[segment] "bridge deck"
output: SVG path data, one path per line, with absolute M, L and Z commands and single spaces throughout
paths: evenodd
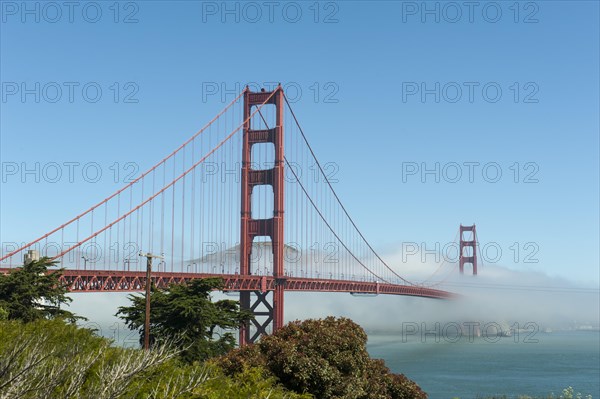
M 423 287 L 364 281 L 320 279 L 288 277 L 277 279 L 271 276 L 228 274 L 152 272 L 152 280 L 157 287 L 164 288 L 171 284 L 183 283 L 192 279 L 201 278 L 218 277 L 224 279 L 225 291 L 273 291 L 276 284 L 285 284 L 285 291 L 312 292 L 338 292 L 364 294 L 376 294 L 397 295 L 443 299 L 450 299 L 456 295 L 446 291 Z M 146 273 L 141 271 L 121 271 L 79 270 L 65 269 L 60 280 L 65 283 L 71 292 L 136 292 L 145 290 Z M 0 273 L 7 273 L 12 269 L 0 268 Z

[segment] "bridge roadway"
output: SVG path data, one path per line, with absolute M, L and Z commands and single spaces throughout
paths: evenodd
M 151 279 L 158 288 L 165 288 L 171 284 L 182 283 L 197 278 L 203 278 L 218 277 L 224 280 L 224 291 L 258 291 L 262 292 L 273 291 L 276 284 L 285 284 L 285 291 L 308 292 L 334 292 L 360 294 L 375 294 L 398 295 L 439 299 L 450 299 L 456 297 L 454 293 L 415 285 L 402 285 L 368 281 L 340 280 L 304 278 L 287 276 L 283 278 L 276 278 L 272 276 L 229 274 L 153 272 Z M 145 287 L 146 271 L 77 270 L 71 269 L 65 269 L 60 280 L 66 284 L 70 292 L 134 292 L 143 291 Z M 14 269 L 0 268 L 0 273 L 6 273 Z

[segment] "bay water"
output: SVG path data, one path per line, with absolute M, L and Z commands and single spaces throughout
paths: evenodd
M 459 398 L 463 399 L 487 397 L 494 395 L 512 397 L 523 395 L 545 397 L 551 394 L 558 398 L 564 389 L 570 386 L 584 398 L 588 395 L 600 399 L 600 331 L 558 331 L 547 333 L 540 332 L 533 337 L 463 337 L 457 341 L 437 336 L 431 336 L 369 333 L 368 350 L 372 357 L 384 359 L 388 367 L 394 372 L 403 374 L 418 383 L 431 399 Z

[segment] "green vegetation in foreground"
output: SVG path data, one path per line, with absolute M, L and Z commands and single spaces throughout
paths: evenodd
M 29 323 L 14 321 L 0 321 L 0 399 L 40 399 L 99 399 L 118 398 L 149 399 L 186 398 L 205 399 L 239 398 L 302 399 L 310 397 L 288 392 L 259 368 L 250 368 L 234 379 L 226 376 L 216 366 L 206 363 L 185 363 L 178 357 L 178 352 L 165 345 L 155 345 L 150 351 L 113 347 L 111 341 L 97 336 L 90 330 L 77 327 L 58 320 L 39 320 Z
M 141 398 L 164 399 L 169 398 L 214 399 L 259 398 L 280 399 L 426 399 L 427 395 L 413 382 L 402 375 L 392 374 L 381 360 L 371 359 L 366 350 L 367 336 L 363 329 L 349 319 L 329 317 L 323 320 L 296 321 L 285 326 L 272 336 L 265 337 L 257 344 L 233 351 L 235 341 L 231 330 L 252 318 L 250 313 L 239 310 L 238 302 L 229 300 L 214 302 L 210 301 L 210 291 L 223 287 L 220 279 L 195 280 L 187 284 L 170 286 L 167 290 L 152 290 L 152 345 L 149 351 L 114 346 L 112 341 L 98 336 L 91 330 L 77 327 L 74 323 L 79 317 L 59 307 L 70 301 L 59 281 L 61 271 L 47 272 L 54 263 L 45 258 L 0 276 L 0 399 Z M 130 296 L 131 306 L 119 308 L 119 314 L 132 329 L 140 330 L 142 336 L 144 296 Z
M 0 399 L 16 398 L 29 399 L 37 398 L 58 399 L 151 398 L 155 399 L 178 398 L 208 399 L 267 398 L 273 399 L 346 398 L 366 399 L 377 398 L 426 398 L 416 384 L 402 376 L 390 374 L 381 361 L 369 359 L 362 344 L 364 331 L 349 319 L 329 319 L 290 323 L 276 334 L 266 338 L 259 344 L 235 351 L 215 361 L 190 363 L 182 359 L 179 352 L 168 345 L 155 344 L 150 351 L 114 347 L 110 340 L 96 336 L 93 331 L 57 320 L 39 320 L 28 323 L 17 321 L 0 321 Z M 348 337 L 330 341 L 331 336 L 336 333 Z M 316 328 L 321 328 L 322 334 L 312 335 Z
M 401 374 L 392 374 L 382 360 L 371 359 L 366 349 L 367 336 L 364 330 L 350 319 L 329 317 L 321 320 L 296 321 L 288 324 L 274 334 L 263 338 L 256 344 L 235 350 L 217 360 L 217 363 L 227 375 L 234 377 L 254 367 L 260 367 L 266 370 L 284 386 L 292 391 L 309 393 L 320 399 L 344 398 L 349 399 L 426 399 L 427 395 L 422 391 L 418 385 Z

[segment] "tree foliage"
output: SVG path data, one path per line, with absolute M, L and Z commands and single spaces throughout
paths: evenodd
M 196 392 L 198 399 L 305 399 L 310 399 L 314 397 L 309 394 L 300 394 L 287 390 L 278 383 L 276 379 L 267 371 L 263 368 L 259 367 L 250 367 L 239 373 L 234 377 L 228 377 L 221 372 L 216 368 L 212 378 L 198 388 Z
M 62 308 L 61 305 L 66 305 L 72 301 L 67 295 L 67 288 L 60 283 L 59 279 L 62 274 L 63 269 L 48 271 L 49 267 L 56 266 L 57 262 L 45 257 L 15 269 L 6 274 L 0 274 L 0 319 L 5 318 L 12 320 L 21 320 L 27 322 L 42 319 L 64 318 L 72 322 L 82 318 Z
M 162 346 L 156 345 L 150 351 L 113 347 L 111 341 L 97 336 L 90 330 L 77 327 L 58 320 L 41 320 L 29 323 L 15 321 L 0 321 L 0 399 L 126 399 L 243 399 L 251 398 L 260 399 L 308 399 L 309 395 L 297 395 L 276 384 L 275 379 L 266 377 L 263 369 L 249 368 L 238 378 L 233 379 L 226 376 L 214 365 L 196 363 L 192 364 L 183 363 L 177 356 L 178 352 L 167 345 Z
M 173 284 L 165 290 L 160 290 L 153 287 L 150 298 L 151 306 L 150 321 L 151 343 L 160 343 L 166 340 L 176 341 L 182 351 L 182 356 L 186 361 L 191 362 L 225 354 L 235 347 L 236 341 L 232 332 L 226 330 L 237 329 L 241 323 L 249 321 L 253 316 L 250 312 L 240 310 L 238 301 L 228 300 L 211 301 L 211 291 L 223 288 L 223 280 L 219 278 L 208 279 L 196 279 L 184 284 Z M 145 304 L 145 296 L 130 295 L 131 306 L 120 307 L 117 315 L 122 318 L 130 329 L 140 331 L 140 341 L 144 336 Z
M 166 347 L 157 348 L 152 351 L 138 351 L 112 347 L 109 340 L 95 336 L 91 330 L 84 329 L 58 321 L 40 321 L 24 324 L 20 322 L 0 322 L 0 399 L 15 398 L 66 398 L 96 399 L 124 397 L 137 382 L 135 377 L 173 358 L 177 352 Z
M 381 360 L 371 359 L 366 349 L 367 336 L 363 329 L 349 319 L 329 317 L 319 320 L 296 321 L 288 324 L 274 334 L 263 338 L 259 343 L 236 350 L 218 360 L 218 363 L 228 375 L 237 375 L 249 367 L 263 366 L 285 387 L 296 392 L 309 393 L 320 399 L 336 398 L 353 399 L 424 399 L 428 396 L 412 381 L 400 374 L 392 374 Z

